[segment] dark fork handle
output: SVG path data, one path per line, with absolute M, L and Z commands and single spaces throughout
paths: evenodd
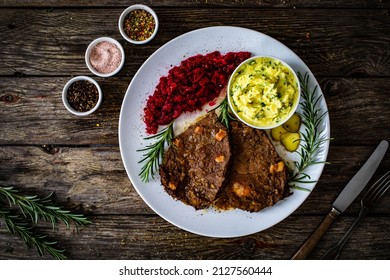
M 357 218 L 349 229 L 336 245 L 327 251 L 322 257 L 322 259 L 327 260 L 338 259 L 342 249 L 349 238 L 354 231 L 360 223 L 362 219 L 366 214 L 368 210 L 368 208 L 362 205 L 359 214 Z
M 331 210 L 309 237 L 292 257 L 291 259 L 298 259 L 303 260 L 301 259 L 306 259 L 307 257 L 311 252 L 328 229 L 333 222 L 340 214 L 335 208 L 332 208 Z

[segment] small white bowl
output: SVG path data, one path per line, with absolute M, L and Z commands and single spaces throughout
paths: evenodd
M 145 5 L 141 4 L 136 4 L 131 6 L 130 6 L 123 11 L 119 18 L 118 25 L 119 30 L 124 39 L 125 39 L 129 42 L 135 44 L 144 44 L 149 42 L 154 38 L 157 33 L 159 27 L 159 23 L 158 18 L 155 12 L 149 7 Z M 142 41 L 137 41 L 129 38 L 123 28 L 124 21 L 127 15 L 134 10 L 144 10 L 151 14 L 153 16 L 155 23 L 155 27 L 154 31 L 151 36 L 147 39 Z
M 98 76 L 103 77 L 108 77 L 112 76 L 116 74 L 120 71 L 124 64 L 125 60 L 125 53 L 123 48 L 121 44 L 116 40 L 112 38 L 108 37 L 101 37 L 96 39 L 90 43 L 86 50 L 85 57 L 85 61 L 88 68 L 92 73 Z M 116 46 L 119 50 L 121 54 L 121 61 L 118 67 L 113 71 L 109 73 L 102 73 L 96 70 L 92 65 L 90 61 L 90 57 L 92 49 L 98 44 L 105 41 L 111 43 L 115 44 Z
M 90 114 L 97 110 L 101 104 L 102 100 L 102 92 L 100 87 L 98 83 L 93 79 L 89 77 L 85 76 L 76 76 L 68 81 L 64 87 L 62 93 L 62 97 L 63 103 L 67 110 L 71 113 L 78 116 L 85 116 Z M 95 107 L 88 111 L 84 112 L 78 111 L 71 106 L 68 101 L 67 96 L 69 87 L 75 82 L 81 80 L 85 80 L 95 85 L 98 91 L 98 96 L 99 94 L 97 105 L 96 103 Z
M 240 64 L 233 72 L 230 77 L 228 82 L 227 93 L 228 103 L 230 108 L 236 117 L 241 121 L 247 125 L 259 129 L 271 129 L 280 125 L 287 121 L 294 113 L 296 111 L 300 101 L 301 88 L 299 80 L 294 70 L 285 62 L 275 57 L 269 56 L 255 56 L 247 59 Z M 231 88 L 233 81 L 236 77 L 236 75 L 240 75 L 239 71 L 243 68 L 244 65 L 249 64 L 253 61 L 259 59 L 267 59 L 276 61 L 287 68 L 290 73 L 292 74 L 297 85 L 297 93 L 292 105 L 288 114 L 284 115 L 283 118 L 276 122 L 261 125 L 256 123 L 250 119 L 244 116 L 241 116 L 237 111 L 238 109 L 233 103 L 231 95 Z M 270 104 L 265 104 L 266 108 Z

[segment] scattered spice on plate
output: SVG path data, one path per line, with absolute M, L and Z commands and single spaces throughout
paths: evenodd
M 84 80 L 79 80 L 71 84 L 68 90 L 67 95 L 67 100 L 71 107 L 80 112 L 86 112 L 94 108 L 98 101 L 99 96 L 97 87 L 92 83 L 88 81 Z
M 100 73 L 105 74 L 110 73 L 114 71 L 119 67 L 122 60 L 122 56 L 120 51 L 118 47 L 113 43 L 107 41 L 103 41 L 94 46 L 91 51 L 89 59 L 91 64 L 94 69 Z
M 124 21 L 123 29 L 129 38 L 136 41 L 143 41 L 149 38 L 153 33 L 155 29 L 155 21 L 151 13 L 141 9 L 136 10 L 132 10 L 126 17 Z

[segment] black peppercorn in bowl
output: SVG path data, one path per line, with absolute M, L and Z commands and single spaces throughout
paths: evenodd
M 67 82 L 63 89 L 62 98 L 64 105 L 68 111 L 78 116 L 85 116 L 90 114 L 97 110 L 100 105 L 102 101 L 102 92 L 100 87 L 97 82 L 93 79 L 89 77 L 85 76 L 76 76 Z
M 141 4 L 136 4 L 130 6 L 123 11 L 119 18 L 118 25 L 119 30 L 124 39 L 131 43 L 136 44 L 143 44 L 147 43 L 153 39 L 157 33 L 159 25 L 158 17 L 154 11 L 149 7 L 145 5 Z

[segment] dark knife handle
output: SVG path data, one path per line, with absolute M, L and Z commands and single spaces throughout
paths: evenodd
M 319 225 L 302 245 L 298 250 L 292 257 L 292 260 L 296 259 L 301 260 L 306 259 L 307 257 L 315 247 L 324 234 L 328 229 L 333 222 L 340 214 L 341 213 L 334 208 L 332 208 L 330 212 L 328 214 Z

